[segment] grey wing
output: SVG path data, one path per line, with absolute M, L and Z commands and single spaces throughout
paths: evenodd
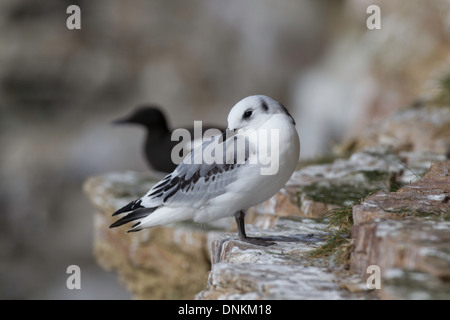
M 162 205 L 178 205 L 176 204 L 189 205 L 192 207 L 201 207 L 208 199 L 216 197 L 226 192 L 226 188 L 238 178 L 240 170 L 248 163 L 248 159 L 249 149 L 247 144 L 242 161 L 238 161 L 235 150 L 238 139 L 230 138 L 223 142 L 217 139 L 205 142 L 185 158 L 172 173 L 168 175 L 151 189 L 142 199 L 142 205 L 146 207 L 154 207 Z M 209 148 L 214 150 L 214 143 L 222 149 L 221 161 L 217 161 L 210 164 L 203 159 L 199 162 L 199 154 Z

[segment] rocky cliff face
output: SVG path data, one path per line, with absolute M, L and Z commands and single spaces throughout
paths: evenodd
M 376 264 L 381 268 L 385 277 L 382 296 L 388 298 L 450 298 L 450 290 L 448 283 L 450 276 L 450 257 L 449 253 L 450 229 L 450 161 L 442 162 L 434 161 L 430 170 L 423 178 L 400 189 L 396 192 L 387 193 L 382 191 L 369 197 L 360 205 L 353 207 L 353 216 L 354 224 L 352 232 L 355 247 L 351 259 L 352 269 L 363 274 L 368 266 Z
M 126 202 L 144 193 L 155 182 L 154 178 L 131 172 L 106 175 L 89 179 L 85 185 L 85 191 L 98 210 L 95 216 L 96 234 L 94 248 L 98 262 L 108 270 L 117 270 L 124 284 L 139 298 L 253 299 L 302 299 L 449 298 L 448 280 L 450 276 L 449 242 L 450 186 L 450 162 L 447 157 L 449 146 L 450 108 L 432 106 L 432 102 L 402 110 L 376 130 L 372 128 L 351 143 L 351 157 L 333 159 L 330 163 L 301 165 L 284 188 L 271 199 L 251 209 L 247 220 L 249 235 L 270 235 L 277 238 L 276 245 L 262 248 L 239 241 L 234 232 L 234 221 L 226 219 L 209 225 L 182 224 L 146 230 L 136 234 L 124 234 L 125 229 L 110 230 L 106 227 L 112 222 L 111 213 Z M 350 208 L 348 232 L 339 236 L 346 240 L 325 255 L 317 254 L 318 250 L 330 244 L 330 236 L 335 228 L 329 226 L 336 208 Z M 368 289 L 366 282 L 370 264 L 380 267 L 381 290 Z M 337 264 L 336 256 L 342 249 L 345 245 L 346 257 Z

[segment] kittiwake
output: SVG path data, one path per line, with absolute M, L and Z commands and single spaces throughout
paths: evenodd
M 203 223 L 234 215 L 237 224 L 239 240 L 259 245 L 267 245 L 274 244 L 267 238 L 246 236 L 244 218 L 247 209 L 268 199 L 277 193 L 286 183 L 298 165 L 300 150 L 300 143 L 294 119 L 283 105 L 269 97 L 262 95 L 254 95 L 239 101 L 231 110 L 228 116 L 228 127 L 221 136 L 217 136 L 194 149 L 174 170 L 154 186 L 142 197 L 133 201 L 115 212 L 112 216 L 128 213 L 109 227 L 116 227 L 132 221 L 136 222 L 128 231 L 133 232 L 148 228 L 192 219 L 196 222 Z M 210 159 L 214 155 L 214 162 Z

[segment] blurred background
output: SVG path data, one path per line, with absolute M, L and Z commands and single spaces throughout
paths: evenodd
M 2 0 L 0 7 L 0 298 L 7 299 L 127 299 L 131 297 L 117 282 L 116 276 L 99 269 L 92 257 L 92 207 L 82 192 L 82 185 L 87 177 L 111 171 L 148 170 L 142 155 L 143 130 L 137 127 L 112 125 L 111 121 L 130 113 L 138 104 L 153 103 L 160 105 L 168 117 L 171 127 L 192 126 L 195 119 L 225 127 L 228 112 L 235 103 L 248 95 L 265 94 L 283 103 L 296 119 L 302 143 L 302 159 L 313 158 L 330 152 L 334 145 L 357 134 L 371 123 L 384 119 L 400 108 L 407 106 L 435 83 L 424 80 L 439 77 L 435 69 L 447 61 L 450 53 L 450 1 L 446 0 L 338 0 L 232 0 L 152 1 L 136 0 L 63 1 L 59 0 Z M 82 290 L 68 290 L 66 268 L 73 264 L 81 266 Z M 381 30 L 368 30 L 366 9 L 372 3 L 381 7 Z M 68 30 L 66 9 L 73 3 L 81 8 L 81 30 Z

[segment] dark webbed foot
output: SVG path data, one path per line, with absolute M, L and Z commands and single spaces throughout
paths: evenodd
M 276 242 L 271 241 L 271 239 L 270 238 L 258 237 L 247 237 L 243 238 L 239 237 L 239 240 L 252 244 L 262 246 L 270 246 L 276 244 Z
M 321 241 L 323 240 L 323 236 L 312 234 L 304 234 L 285 236 L 279 236 L 257 237 L 247 237 L 245 230 L 244 217 L 245 219 L 245 212 L 241 210 L 235 213 L 235 219 L 237 224 L 239 240 L 249 243 L 262 246 L 268 246 L 276 244 L 276 242 L 302 242 L 304 243 Z
M 247 237 L 245 231 L 245 224 L 244 222 L 245 212 L 241 210 L 235 213 L 235 219 L 237 224 L 239 240 L 249 243 L 262 246 L 267 246 L 274 245 L 273 239 L 261 237 Z

